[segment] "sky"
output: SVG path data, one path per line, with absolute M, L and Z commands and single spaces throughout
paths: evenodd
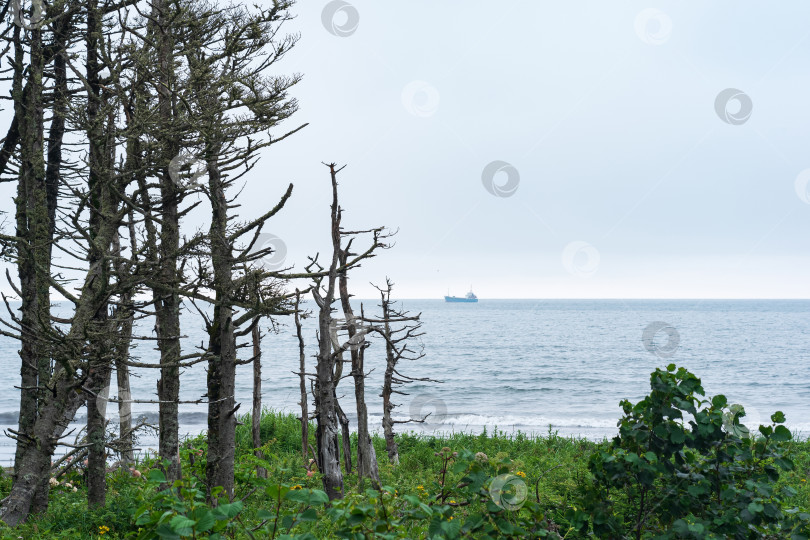
M 301 108 L 276 134 L 309 122 L 301 132 L 269 148 L 248 179 L 241 201 L 244 217 L 261 214 L 274 205 L 289 183 L 295 184 L 292 199 L 266 230 L 284 241 L 285 264 L 301 269 L 310 254 L 328 251 L 330 189 L 326 161 L 346 165 L 339 177 L 345 227 L 354 229 L 385 225 L 397 230 L 393 246 L 351 275 L 351 290 L 362 299 L 376 296 L 371 284 L 393 279 L 397 298 L 440 298 L 449 292 L 460 296 L 472 287 L 480 298 L 810 298 L 810 101 L 807 90 L 810 82 L 810 4 L 803 2 L 655 2 L 437 1 L 305 0 L 296 5 L 287 31 L 301 33 L 301 40 L 280 65 L 278 74 L 300 72 L 304 79 L 292 90 Z

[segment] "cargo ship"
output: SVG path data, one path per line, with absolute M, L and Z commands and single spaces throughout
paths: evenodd
M 478 299 L 471 289 L 464 297 L 449 296 L 449 291 L 447 296 L 444 297 L 446 302 L 452 302 L 473 303 L 478 302 Z

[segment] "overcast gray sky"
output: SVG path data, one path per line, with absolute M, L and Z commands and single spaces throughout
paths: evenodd
M 384 224 L 399 229 L 394 248 L 370 262 L 352 278 L 358 297 L 373 297 L 368 281 L 382 282 L 387 274 L 397 283 L 397 297 L 438 298 L 448 291 L 462 295 L 471 285 L 481 298 L 641 298 L 810 298 L 810 196 L 807 187 L 810 165 L 810 27 L 810 4 L 803 2 L 603 2 L 351 1 L 304 0 L 294 9 L 297 18 L 288 30 L 301 32 L 301 41 L 280 67 L 305 76 L 294 92 L 302 108 L 286 127 L 309 121 L 304 131 L 268 150 L 244 192 L 242 211 L 256 215 L 273 205 L 289 181 L 295 184 L 293 199 L 268 229 L 287 245 L 287 262 L 302 266 L 306 257 L 328 244 L 328 174 L 321 160 L 348 165 L 340 177 L 346 227 L 357 228 Z M 500 170 L 487 190 L 481 175 L 491 166 Z

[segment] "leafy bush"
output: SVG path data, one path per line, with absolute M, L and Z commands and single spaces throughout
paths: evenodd
M 242 502 L 238 501 L 211 507 L 206 504 L 206 492 L 198 487 L 196 479 L 178 480 L 168 489 L 159 489 L 167 481 L 164 473 L 155 468 L 148 473 L 148 486 L 143 492 L 141 505 L 135 513 L 135 525 L 139 527 L 137 539 L 142 540 L 157 538 L 172 540 L 186 538 L 208 538 L 212 540 L 225 539 L 223 533 L 236 527 L 234 520 L 242 510 Z M 216 490 L 212 495 L 217 496 Z
M 699 379 L 687 370 L 671 365 L 665 370 L 657 370 L 650 376 L 651 393 L 635 405 L 626 400 L 621 402 L 624 414 L 619 424 L 619 434 L 607 449 L 593 454 L 588 465 L 595 482 L 585 486 L 584 508 L 571 517 L 582 532 L 590 525 L 597 536 L 607 538 L 778 538 L 807 539 L 809 515 L 786 505 L 784 500 L 797 494 L 792 488 L 774 489 L 781 471 L 791 471 L 795 466 L 785 453 L 792 434 L 783 424 L 786 418 L 780 411 L 771 416 L 772 424 L 751 431 L 739 421 L 746 414 L 740 405 L 728 406 L 726 398 L 720 394 L 707 401 Z

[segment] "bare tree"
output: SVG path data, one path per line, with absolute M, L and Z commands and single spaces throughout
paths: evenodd
M 256 457 L 263 459 L 263 453 L 258 449 L 261 445 L 261 428 L 262 406 L 262 383 L 261 379 L 262 369 L 261 361 L 262 357 L 261 348 L 261 334 L 259 326 L 259 317 L 254 321 L 251 333 L 253 346 L 253 356 L 252 360 L 253 368 L 253 404 L 251 417 L 252 439 Z M 267 478 L 267 470 L 262 467 L 257 467 L 257 477 Z
M 416 381 L 433 381 L 428 378 L 417 378 L 401 374 L 398 369 L 398 365 L 401 360 L 417 360 L 424 357 L 424 352 L 421 346 L 417 349 L 412 345 L 424 334 L 421 330 L 421 314 L 411 315 L 407 312 L 395 309 L 391 300 L 392 282 L 387 277 L 385 288 L 375 286 L 380 293 L 382 315 L 381 319 L 363 319 L 366 323 L 379 325 L 375 327 L 385 341 L 386 359 L 386 366 L 381 396 L 383 400 L 383 417 L 382 422 L 387 451 L 390 462 L 396 465 L 399 461 L 398 447 L 395 438 L 394 426 L 398 423 L 421 422 L 425 419 L 393 420 L 392 412 L 397 406 L 392 399 L 394 394 L 407 395 L 396 387 Z
M 297 288 L 295 292 L 294 320 L 299 349 L 299 372 L 298 372 L 300 383 L 300 400 L 299 404 L 301 408 L 302 452 L 302 458 L 306 461 L 308 453 L 309 443 L 309 428 L 308 395 L 306 383 L 306 363 L 305 346 L 302 329 L 300 305 L 301 291 Z
M 364 340 L 350 349 L 352 373 L 354 383 L 355 399 L 357 416 L 358 444 L 358 479 L 369 478 L 374 486 L 379 488 L 380 480 L 376 454 L 369 431 L 367 406 L 365 400 L 365 380 L 364 363 L 365 353 L 368 343 Z M 348 273 L 344 271 L 339 276 L 339 288 L 341 303 L 345 319 L 345 326 L 350 339 L 354 338 L 358 333 L 357 319 L 354 314 L 350 301 L 351 296 L 348 290 Z M 339 261 L 341 266 L 345 266 L 350 255 L 352 240 L 350 239 L 344 248 L 339 251 Z
M 317 462 L 323 477 L 324 490 L 331 499 L 343 496 L 343 474 L 340 468 L 338 434 L 338 405 L 335 389 L 337 383 L 335 379 L 336 365 L 344 351 L 357 347 L 363 340 L 369 329 L 361 328 L 343 344 L 335 344 L 332 333 L 336 326 L 333 316 L 333 304 L 339 297 L 338 284 L 339 275 L 356 267 L 364 260 L 374 256 L 376 250 L 387 247 L 382 241 L 387 237 L 382 227 L 365 231 L 359 231 L 351 234 L 367 233 L 372 236 L 372 243 L 364 252 L 348 257 L 343 265 L 340 261 L 342 237 L 346 234 L 341 231 L 342 210 L 339 204 L 337 174 L 343 169 L 331 163 L 326 165 L 330 171 L 332 194 L 330 229 L 332 244 L 330 264 L 325 276 L 317 276 L 312 293 L 318 308 L 318 347 L 315 387 L 314 391 L 317 425 L 316 437 L 318 457 Z M 319 265 L 314 259 L 310 267 Z

